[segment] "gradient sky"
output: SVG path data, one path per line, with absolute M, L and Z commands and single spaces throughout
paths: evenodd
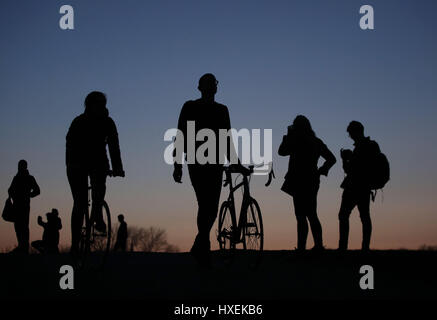
M 229 107 L 232 126 L 236 128 L 268 128 L 273 130 L 274 165 L 277 178 L 269 188 L 264 188 L 265 176 L 252 179 L 252 194 L 259 201 L 264 217 L 266 249 L 293 249 L 296 245 L 296 225 L 291 198 L 280 190 L 288 159 L 277 156 L 277 150 L 286 128 L 298 114 L 307 115 L 316 133 L 339 158 L 339 148 L 353 146 L 345 130 L 350 120 L 360 120 L 369 136 L 377 141 L 390 160 L 392 179 L 371 208 L 374 227 L 372 248 L 418 248 L 421 244 L 437 245 L 436 187 L 437 175 L 436 129 L 437 63 L 437 1 L 323 1 L 232 1 L 228 0 L 190 1 L 45 1 L 1 0 L 0 5 L 0 192 L 6 200 L 9 185 L 16 172 L 18 159 L 28 159 L 30 171 L 38 181 L 42 192 L 31 204 L 31 240 L 40 239 L 42 232 L 35 219 L 54 207 L 59 209 L 64 226 L 60 242 L 69 243 L 72 200 L 65 170 L 65 136 L 72 119 L 83 111 L 83 99 L 92 89 L 107 93 L 109 113 L 117 123 L 126 177 L 109 179 L 106 198 L 114 216 L 123 212 L 129 225 L 154 226 L 166 229 L 169 242 L 177 245 L 184 251 L 189 249 L 195 235 L 196 201 L 185 169 L 182 185 L 172 183 L 172 168 L 164 162 L 163 153 L 168 143 L 163 141 L 164 131 L 175 126 L 183 102 L 198 97 L 197 80 L 206 72 L 213 72 L 219 81 L 217 100 Z M 339 187 L 343 174 L 339 160 L 327 179 L 322 179 L 318 205 L 326 246 L 335 249 L 338 239 L 338 212 L 341 194 Z M 362 4 L 372 4 L 375 11 L 375 31 L 364 31 L 359 28 L 359 9 Z M 75 11 L 75 31 L 64 31 L 59 28 L 59 7 L 64 4 L 71 4 Z M 12 248 L 16 243 L 12 224 L 0 220 L 0 248 Z M 360 248 L 361 224 L 355 210 L 351 218 L 350 248 Z

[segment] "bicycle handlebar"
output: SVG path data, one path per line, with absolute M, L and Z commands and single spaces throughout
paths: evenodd
M 244 176 L 250 176 L 254 171 L 254 165 L 249 165 L 248 168 L 244 167 L 245 166 L 233 164 L 226 167 L 224 167 L 225 172 L 230 173 L 238 173 L 243 175 Z M 271 183 L 275 176 L 273 169 L 272 165 L 268 175 L 268 181 L 264 184 L 267 188 Z M 224 182 L 223 187 L 226 187 L 230 182 L 227 176 Z
M 273 165 L 270 171 L 268 176 L 268 180 L 265 185 L 267 188 L 271 183 L 273 178 L 274 180 L 275 176 L 273 169 Z
M 233 164 L 225 167 L 224 168 L 225 172 L 233 173 L 237 173 L 241 174 L 245 176 L 250 176 L 253 172 L 254 166 L 252 165 L 248 166 L 248 168 L 247 168 L 242 165 Z

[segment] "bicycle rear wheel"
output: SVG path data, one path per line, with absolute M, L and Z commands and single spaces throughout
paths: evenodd
M 224 201 L 221 206 L 219 215 L 218 230 L 217 239 L 219 243 L 220 250 L 226 250 L 235 249 L 234 235 L 236 228 L 236 221 L 235 217 L 231 214 L 230 205 L 229 201 Z
M 79 267 L 84 267 L 85 263 L 86 260 L 90 252 L 90 245 L 91 229 L 91 225 L 90 221 L 89 212 L 88 211 L 85 215 L 84 220 L 85 218 L 84 224 L 81 230 L 79 246 L 78 259 Z
M 260 251 L 264 250 L 263 249 L 264 238 L 262 217 L 260 208 L 257 202 L 254 198 L 251 198 L 246 212 L 246 222 L 243 228 L 243 246 L 245 250 Z

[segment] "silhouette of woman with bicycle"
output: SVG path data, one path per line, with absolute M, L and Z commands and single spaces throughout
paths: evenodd
M 288 129 L 287 135 L 283 135 L 283 140 L 277 153 L 282 156 L 290 156 L 287 172 L 284 183 L 281 189 L 285 192 L 293 197 L 294 208 L 297 221 L 297 228 L 298 242 L 297 251 L 305 251 L 308 232 L 308 221 L 309 221 L 314 240 L 314 245 L 313 250 L 323 250 L 322 228 L 317 215 L 317 197 L 320 181 L 320 175 L 327 176 L 330 169 L 335 163 L 336 159 L 333 154 L 322 141 L 315 134 L 308 119 L 302 115 L 298 115 Z M 318 162 L 320 157 L 326 159 L 324 163 L 319 169 Z

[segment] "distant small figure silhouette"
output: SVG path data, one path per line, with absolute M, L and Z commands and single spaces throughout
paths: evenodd
M 128 235 L 127 224 L 124 219 L 124 215 L 120 214 L 119 216 L 118 214 L 118 220 L 120 224 L 119 228 L 118 229 L 116 242 L 113 249 L 115 251 L 121 250 L 120 251 L 124 252 L 126 251 L 126 247 Z
M 198 233 L 190 252 L 196 257 L 201 264 L 209 265 L 210 239 L 210 231 L 214 223 L 217 216 L 218 208 L 222 185 L 223 173 L 223 156 L 230 160 L 231 152 L 235 152 L 231 139 L 228 139 L 227 150 L 221 151 L 217 142 L 216 157 L 216 163 L 199 164 L 196 158 L 196 163 L 192 164 L 188 164 L 189 175 L 195 192 L 198 204 L 198 210 L 197 221 Z M 178 128 L 183 134 L 185 139 L 184 148 L 184 153 L 187 153 L 187 121 L 195 121 L 195 135 L 200 130 L 205 128 L 213 130 L 216 137 L 219 137 L 219 129 L 224 129 L 228 130 L 231 128 L 228 108 L 224 105 L 215 102 L 215 95 L 217 91 L 218 82 L 213 74 L 208 73 L 199 78 L 198 89 L 201 93 L 201 98 L 194 101 L 188 101 L 183 105 L 178 122 Z M 176 183 L 181 183 L 182 173 L 182 159 L 175 159 L 173 177 Z M 201 142 L 195 140 L 196 151 Z
M 308 232 L 308 220 L 310 224 L 314 240 L 314 246 L 313 250 L 323 250 L 322 228 L 317 215 L 317 197 L 320 181 L 320 175 L 327 176 L 330 169 L 336 162 L 336 158 L 323 142 L 317 137 L 311 127 L 309 120 L 304 115 L 300 115 L 295 118 L 292 125 L 288 127 L 287 135 L 283 135 L 283 140 L 278 151 L 279 155 L 284 156 L 290 156 L 288 169 L 282 189 L 285 192 L 293 196 L 294 205 L 297 222 L 297 228 L 298 240 L 297 251 L 305 251 Z M 322 166 L 318 169 L 318 161 L 321 156 L 326 160 Z
M 347 128 L 350 137 L 354 142 L 354 151 L 341 149 L 341 155 L 343 163 L 343 168 L 346 176 L 340 187 L 344 189 L 339 214 L 339 227 L 340 231 L 339 246 L 340 251 L 347 250 L 348 245 L 349 227 L 349 216 L 356 205 L 358 208 L 362 225 L 362 232 L 363 236 L 362 243 L 362 251 L 369 251 L 372 228 L 370 215 L 371 179 L 372 162 L 376 155 L 381 152 L 377 143 L 369 138 L 364 136 L 364 127 L 359 121 L 351 121 Z
M 41 216 L 38 216 L 38 224 L 44 228 L 42 240 L 33 241 L 32 246 L 37 250 L 42 253 L 46 253 L 53 254 L 59 253 L 58 247 L 59 243 L 59 232 L 62 228 L 62 223 L 57 209 L 53 208 L 51 212 L 46 213 L 47 222 L 43 221 Z
M 106 232 L 106 225 L 103 220 L 102 206 L 106 190 L 106 178 L 110 171 L 106 148 L 108 144 L 112 167 L 112 176 L 124 177 L 124 172 L 120 152 L 117 128 L 106 107 L 106 96 L 100 92 L 94 91 L 87 95 L 85 102 L 85 112 L 73 120 L 66 136 L 66 158 L 67 174 L 74 202 L 71 220 L 72 243 L 71 250 L 73 254 L 78 252 L 81 230 L 84 218 L 88 208 L 88 176 L 92 189 L 92 198 L 91 221 L 95 223 L 95 228 L 101 232 Z
M 9 197 L 12 198 L 15 217 L 14 224 L 18 245 L 12 252 L 15 253 L 22 253 L 27 254 L 29 249 L 29 225 L 30 203 L 30 198 L 37 197 L 40 193 L 40 189 L 34 177 L 29 174 L 28 167 L 26 160 L 20 160 L 18 164 L 18 172 L 15 176 L 8 190 Z

